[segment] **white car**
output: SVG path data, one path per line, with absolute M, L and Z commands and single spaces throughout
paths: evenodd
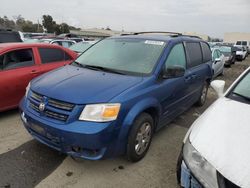
M 62 46 L 66 48 L 68 48 L 74 44 L 76 44 L 76 42 L 72 40 L 60 39 L 41 39 L 40 42 L 48 43 Z
M 235 46 L 236 48 L 236 59 L 241 61 L 245 59 L 247 56 L 247 52 L 246 47 L 242 46 Z
M 223 95 L 223 91 L 225 82 L 220 80 L 216 80 L 211 83 L 211 85 L 217 93 L 219 97 L 192 125 L 185 137 L 181 154 L 178 161 L 177 172 L 178 180 L 182 187 L 192 187 L 221 188 L 237 188 L 241 187 L 246 188 L 250 188 L 250 165 L 249 161 L 250 151 L 250 145 L 249 143 L 250 133 L 250 69 L 249 67 L 231 86 Z
M 224 73 L 224 66 L 226 59 L 219 49 L 220 48 L 213 48 L 211 49 L 212 53 L 212 60 L 213 62 L 212 66 L 213 72 L 213 76 L 216 77 L 220 75 L 223 75 Z

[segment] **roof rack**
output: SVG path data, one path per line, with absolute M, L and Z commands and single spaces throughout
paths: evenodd
M 131 35 L 135 35 L 148 34 L 152 34 L 156 33 L 163 34 L 167 34 L 173 37 L 177 37 L 181 36 L 186 37 L 190 37 L 199 39 L 203 39 L 201 37 L 192 35 L 185 35 L 181 33 L 176 32 L 172 32 L 158 31 L 148 31 L 146 32 L 140 32 L 128 33 L 124 33 L 120 35 L 122 36 Z
M 163 34 L 167 34 L 171 35 L 178 36 L 182 35 L 182 33 L 175 32 L 171 32 L 159 31 L 149 31 L 145 32 L 137 32 L 133 33 L 133 35 L 148 34 L 152 34 L 156 33 Z
M 180 35 L 186 37 L 190 37 L 199 39 L 203 39 L 201 37 L 192 35 Z

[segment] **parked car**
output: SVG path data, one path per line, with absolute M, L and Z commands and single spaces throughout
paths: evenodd
M 103 40 L 94 45 L 77 58 L 72 64 L 32 80 L 27 89 L 27 93 L 20 104 L 21 117 L 25 127 L 34 138 L 52 148 L 72 156 L 94 160 L 126 154 L 129 160 L 135 162 L 143 158 L 149 149 L 153 133 L 167 124 L 194 104 L 202 105 L 206 102 L 207 89 L 212 78 L 211 59 L 211 52 L 207 43 L 200 39 L 179 34 L 165 35 L 137 33 L 133 35 L 111 37 Z
M 21 37 L 19 33 L 20 32 L 10 30 L 2 29 L 0 29 L 0 43 L 5 43 L 9 42 L 7 43 L 14 42 L 22 42 Z
M 40 42 L 52 44 L 63 46 L 64 48 L 68 48 L 74 44 L 76 43 L 76 42 L 72 40 L 60 39 L 40 39 Z
M 249 146 L 249 138 L 250 128 L 249 124 L 250 118 L 250 68 L 248 68 L 231 86 L 223 95 L 223 93 L 225 82 L 218 80 L 213 81 L 211 85 L 216 91 L 219 97 L 220 98 L 216 101 L 196 120 L 187 133 L 185 137 L 182 150 L 178 161 L 177 172 L 178 181 L 183 188 L 196 187 L 229 188 L 250 187 L 250 180 L 249 182 L 250 172 L 249 157 L 250 153 Z
M 250 41 L 242 40 L 244 41 L 237 41 L 235 44 L 235 46 L 242 47 L 242 46 L 246 47 L 247 51 L 247 55 L 250 54 Z
M 247 56 L 247 51 L 245 47 L 243 46 L 235 46 L 236 48 L 236 59 L 240 61 L 244 60 Z
M 85 41 L 83 42 L 79 42 L 75 44 L 73 44 L 72 47 L 71 45 L 69 49 L 70 49 L 79 54 L 80 55 L 82 53 L 94 44 L 96 43 L 96 41 L 92 42 L 93 41 L 89 42 Z
M 70 50 L 68 50 L 59 46 L 46 44 L 37 44 L 15 43 L 2 43 L 0 46 L 0 104 L 0 112 L 17 107 L 19 102 L 24 95 L 26 86 L 27 86 L 30 80 L 44 73 L 69 63 L 76 58 L 77 54 Z
M 214 48 L 210 49 L 212 50 L 212 56 L 213 66 L 212 64 L 213 73 L 214 77 L 216 77 L 220 75 L 223 75 L 224 73 L 224 68 L 225 60 L 224 56 L 219 49 L 220 48 Z
M 79 42 L 83 42 L 85 40 L 83 39 L 77 35 L 76 34 L 68 33 L 64 33 L 59 35 L 58 34 L 57 38 L 62 39 L 67 39 L 75 41 L 77 44 Z
M 225 64 L 223 65 L 228 66 L 230 67 L 233 63 L 234 64 L 236 60 L 236 48 L 230 45 L 223 45 L 225 44 L 218 46 L 217 49 L 218 47 L 220 51 L 224 56 Z

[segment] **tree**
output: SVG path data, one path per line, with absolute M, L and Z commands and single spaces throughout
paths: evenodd
M 65 23 L 61 23 L 63 24 L 60 24 L 61 33 L 69 33 L 70 32 L 69 25 Z
M 0 26 L 1 28 L 10 29 L 15 29 L 16 27 L 16 25 L 14 21 L 9 19 L 7 16 L 4 16 L 2 19 L 0 16 Z
M 48 15 L 43 15 L 43 17 L 42 24 L 49 34 L 50 33 L 54 33 L 55 31 L 56 26 L 56 22 L 54 21 L 53 20 L 52 16 Z
M 16 24 L 16 28 L 19 30 L 21 30 L 23 26 L 25 23 L 25 19 L 20 15 L 16 16 L 13 16 L 14 19 Z

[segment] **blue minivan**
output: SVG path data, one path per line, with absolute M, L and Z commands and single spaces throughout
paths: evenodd
M 211 59 L 211 52 L 208 44 L 200 38 L 182 35 L 178 33 L 155 33 L 139 33 L 123 36 L 117 36 L 104 39 L 91 47 L 81 55 L 71 64 L 45 74 L 31 81 L 27 87 L 26 94 L 20 104 L 21 118 L 26 129 L 35 139 L 48 146 L 71 156 L 94 160 L 126 154 L 129 161 L 136 162 L 143 158 L 148 151 L 154 132 L 158 130 L 195 104 L 201 105 L 205 103 L 208 87 L 212 78 Z

